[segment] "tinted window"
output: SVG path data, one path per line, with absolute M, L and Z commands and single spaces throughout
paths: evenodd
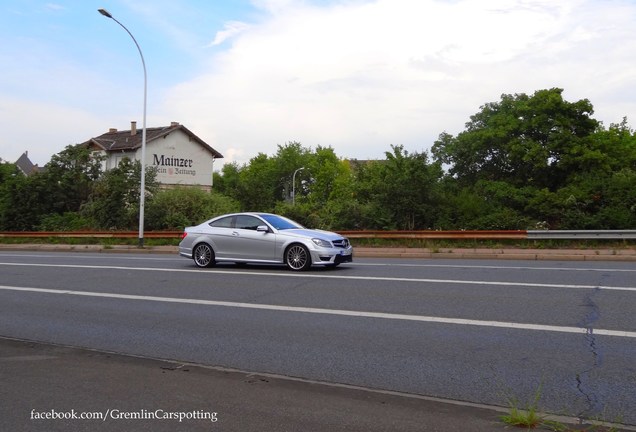
M 236 219 L 235 228 L 241 229 L 256 230 L 259 225 L 264 225 L 262 221 L 256 217 L 244 215 L 239 215 Z
M 233 223 L 234 216 L 228 216 L 230 217 L 225 217 L 211 222 L 209 225 L 212 227 L 216 227 L 231 228 L 233 225 L 232 221 Z

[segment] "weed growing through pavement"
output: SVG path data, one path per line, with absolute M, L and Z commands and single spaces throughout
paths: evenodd
M 501 420 L 508 425 L 529 430 L 537 428 L 555 432 L 617 432 L 621 429 L 602 420 L 597 419 L 589 425 L 568 425 L 555 420 L 547 419 L 545 415 L 540 413 L 539 408 L 539 403 L 542 393 L 542 387 L 543 383 L 541 382 L 536 391 L 533 398 L 525 407 L 521 408 L 518 399 L 511 397 L 508 398 L 509 411 L 507 414 L 500 416 Z
M 510 409 L 509 413 L 500 417 L 503 422 L 511 426 L 522 427 L 529 429 L 535 428 L 543 423 L 544 419 L 538 412 L 538 404 L 541 396 L 542 382 L 535 393 L 533 400 L 523 408 L 519 408 L 519 402 L 516 398 L 512 397 L 508 399 L 508 402 Z

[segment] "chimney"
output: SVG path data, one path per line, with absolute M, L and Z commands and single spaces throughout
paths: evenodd
M 173 127 L 179 126 L 179 122 L 175 122 L 173 121 L 170 126 Z
M 109 128 L 109 133 L 115 133 L 117 132 L 117 128 Z
M 131 121 L 131 128 L 130 133 L 131 131 L 131 136 L 135 136 L 137 132 L 136 121 Z

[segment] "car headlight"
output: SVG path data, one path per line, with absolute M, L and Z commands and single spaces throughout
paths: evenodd
M 326 248 L 331 248 L 332 246 L 331 242 L 318 238 L 313 238 L 312 241 L 318 246 Z

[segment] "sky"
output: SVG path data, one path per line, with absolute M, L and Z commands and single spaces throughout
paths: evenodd
M 84 142 L 113 128 L 128 130 L 133 120 L 142 126 L 144 77 L 141 58 L 131 37 L 114 21 L 97 13 L 104 7 L 132 33 L 141 48 L 147 69 L 147 127 L 159 127 L 178 121 L 226 157 L 222 161 L 243 164 L 260 153 L 275 155 L 279 145 L 297 141 L 306 147 L 332 147 L 340 158 L 382 159 L 392 145 L 401 145 L 411 153 L 428 151 L 442 132 L 457 135 L 483 104 L 499 101 L 502 94 L 527 93 L 558 87 L 569 102 L 589 98 L 595 109 L 593 116 L 607 127 L 626 118 L 632 128 L 636 117 L 636 0 L 98 0 L 0 0 L 0 159 L 13 163 L 26 151 L 33 162 L 42 166 L 68 145 Z

